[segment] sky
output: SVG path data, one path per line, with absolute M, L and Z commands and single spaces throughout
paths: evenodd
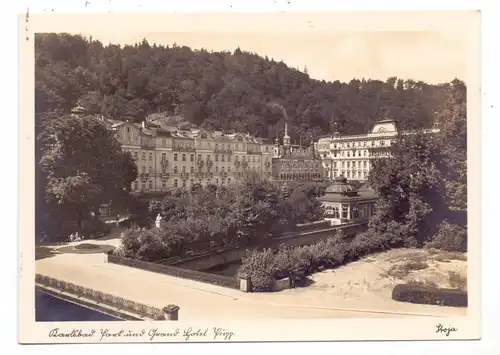
M 302 71 L 306 65 L 311 77 L 319 80 L 347 82 L 354 78 L 376 79 L 384 80 L 391 76 L 434 84 L 452 81 L 455 77 L 465 81 L 466 71 L 466 44 L 459 31 L 409 30 L 411 31 L 352 31 L 304 34 L 300 33 L 269 34 L 263 33 L 196 32 L 128 33 L 119 32 L 107 33 L 80 33 L 87 37 L 91 35 L 105 44 L 113 43 L 123 45 L 136 43 L 146 38 L 150 44 L 183 45 L 196 49 L 203 48 L 216 51 L 240 49 L 285 62 L 288 66 L 297 67 Z

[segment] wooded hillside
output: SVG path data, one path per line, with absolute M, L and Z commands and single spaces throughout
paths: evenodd
M 98 41 L 68 34 L 37 34 L 35 43 L 36 69 L 36 107 L 37 117 L 45 113 L 66 113 L 78 104 L 95 113 L 102 114 L 110 118 L 142 121 L 148 114 L 162 112 L 183 116 L 188 122 L 211 129 L 248 132 L 260 137 L 273 139 L 283 128 L 281 113 L 270 110 L 266 103 L 276 100 L 285 107 L 292 122 L 289 133 L 295 142 L 302 136 L 302 142 L 307 144 L 310 139 L 330 133 L 333 120 L 337 121 L 343 134 L 366 133 L 374 121 L 385 116 L 396 118 L 403 129 L 408 129 L 432 125 L 435 116 L 443 111 L 445 100 L 452 88 L 465 85 L 459 80 L 439 85 L 430 85 L 419 81 L 405 80 L 394 77 L 385 80 L 353 79 L 348 83 L 319 81 L 310 78 L 305 67 L 304 72 L 272 59 L 236 49 L 233 53 L 191 49 L 181 45 L 165 46 L 151 45 L 145 40 L 132 46 L 104 45 Z

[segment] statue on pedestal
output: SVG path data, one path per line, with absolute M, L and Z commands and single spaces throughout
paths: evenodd
M 155 224 L 158 229 L 160 228 L 160 225 L 162 218 L 160 214 L 158 214 L 155 221 Z

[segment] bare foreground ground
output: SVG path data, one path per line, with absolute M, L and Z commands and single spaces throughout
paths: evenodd
M 161 308 L 171 302 L 180 306 L 179 317 L 184 320 L 223 319 L 241 320 L 305 318 L 329 318 L 435 316 L 439 317 L 466 315 L 467 309 L 460 308 L 410 304 L 393 301 L 391 297 L 392 286 L 399 283 L 432 281 L 442 287 L 450 287 L 450 279 L 456 287 L 465 283 L 467 261 L 464 254 L 448 254 L 417 250 L 401 249 L 373 255 L 334 270 L 326 270 L 311 276 L 311 282 L 307 287 L 297 288 L 274 293 L 245 293 L 235 290 L 107 263 L 103 252 L 119 244 L 119 238 L 111 238 L 84 242 L 98 244 L 102 247 L 91 252 L 75 251 L 72 246 L 81 242 L 37 248 L 36 272 L 42 274 Z
M 326 303 L 335 300 L 342 300 L 342 304 L 370 304 L 388 307 L 399 310 L 401 305 L 423 307 L 430 309 L 435 308 L 435 306 L 408 305 L 393 301 L 390 296 L 395 285 L 403 283 L 415 283 L 433 285 L 443 288 L 455 288 L 466 289 L 467 269 L 466 253 L 450 253 L 431 250 L 396 249 L 385 252 L 371 255 L 336 269 L 319 272 L 309 277 L 310 282 L 307 287 L 283 291 L 283 293 L 300 296 L 310 299 L 322 300 Z

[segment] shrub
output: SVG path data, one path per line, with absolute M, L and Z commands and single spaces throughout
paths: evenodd
M 313 257 L 310 249 L 307 245 L 303 247 L 299 247 L 291 249 L 290 258 L 290 262 L 291 266 L 290 272 L 290 276 L 293 280 L 298 281 L 302 280 L 309 274 L 313 271 L 313 263 L 312 265 Z
M 422 260 L 408 260 L 401 264 L 392 265 L 385 276 L 390 276 L 398 278 L 402 278 L 408 275 L 411 271 L 416 270 L 422 270 L 428 268 L 428 264 Z
M 140 232 L 137 230 L 127 230 L 121 234 L 121 241 L 119 249 L 124 257 L 130 258 L 134 258 L 137 252 L 141 246 L 140 237 Z
M 328 266 L 333 267 L 339 266 L 339 265 L 343 264 L 346 258 L 349 249 L 349 245 L 342 237 L 337 236 L 329 238 L 325 241 L 325 251 L 328 261 Z
M 96 249 L 100 248 L 100 246 L 95 244 L 83 243 L 81 244 L 79 244 L 73 247 L 76 249 L 87 250 Z
M 467 278 L 458 273 L 453 271 L 449 271 L 448 273 L 449 283 L 452 288 L 454 288 L 462 290 L 466 290 L 467 288 Z
M 448 221 L 443 221 L 439 226 L 437 232 L 426 245 L 426 247 L 438 249 L 446 251 L 455 252 L 463 252 L 467 251 L 467 228 L 454 224 L 449 223 Z
M 314 244 L 309 247 L 311 255 L 311 261 L 313 269 L 319 269 L 324 268 L 330 265 L 330 261 L 327 246 L 327 241 L 322 240 Z
M 287 247 L 281 247 L 274 256 L 275 266 L 276 268 L 274 277 L 276 279 L 280 279 L 288 277 L 294 278 L 291 275 L 291 271 L 294 267 L 293 262 L 291 255 L 292 249 Z
M 271 249 L 265 249 L 261 250 L 255 250 L 247 251 L 246 256 L 242 258 L 242 265 L 238 271 L 238 278 L 244 275 L 250 277 L 253 289 L 257 291 L 270 291 L 275 280 L 274 276 L 277 270 L 275 256 Z
M 366 255 L 371 253 L 378 252 L 386 250 L 390 248 L 390 243 L 391 237 L 387 235 L 375 233 L 364 232 L 357 235 L 352 241 L 348 251 L 347 256 L 350 260 L 356 260 Z
M 428 268 L 429 265 L 424 261 L 422 260 L 409 260 L 403 264 L 403 267 L 411 271 L 416 270 L 422 270 Z
M 395 286 L 392 292 L 392 298 L 397 301 L 421 304 L 448 306 L 459 307 L 467 307 L 467 292 L 456 290 L 436 288 L 432 286 L 427 286 L 411 284 L 401 284 Z
M 111 227 L 101 220 L 97 218 L 93 218 L 93 219 L 82 221 L 82 225 L 81 234 L 89 238 L 97 238 L 102 237 L 106 235 L 111 231 Z
M 144 260 L 152 262 L 167 258 L 171 255 L 171 250 L 168 245 L 164 243 L 159 235 L 152 230 L 149 230 L 144 232 L 140 235 L 139 240 L 140 246 L 136 253 L 136 257 L 141 260 Z

